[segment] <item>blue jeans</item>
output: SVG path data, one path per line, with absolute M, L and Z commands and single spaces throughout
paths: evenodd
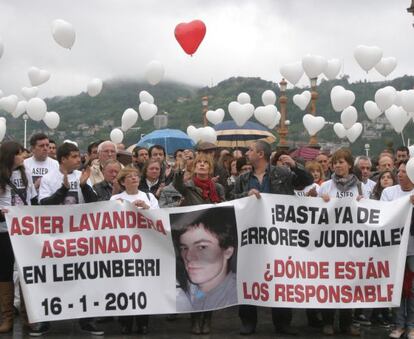
M 414 329 L 414 284 L 412 284 L 411 289 L 412 296 L 408 298 L 402 296 L 401 303 L 399 307 L 393 309 L 393 316 L 395 325 L 399 328 Z M 406 263 L 410 271 L 414 272 L 414 256 L 407 256 Z

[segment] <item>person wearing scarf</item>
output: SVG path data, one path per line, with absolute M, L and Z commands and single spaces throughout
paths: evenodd
M 180 193 L 184 197 L 180 206 L 188 206 L 204 204 L 217 203 L 221 202 L 225 200 L 225 192 L 223 186 L 215 182 L 212 178 L 214 167 L 213 158 L 207 154 L 201 153 L 196 156 L 192 166 L 192 178 L 185 182 L 183 181 L 184 171 L 179 168 L 173 179 L 173 185 Z M 194 334 L 206 334 L 210 333 L 212 313 L 211 311 L 207 312 L 191 313 L 191 332 Z
M 323 182 L 318 191 L 318 195 L 327 203 L 331 198 L 354 198 L 359 200 L 362 197 L 369 198 L 369 193 L 365 191 L 357 177 L 353 172 L 353 168 L 354 160 L 351 151 L 348 149 L 343 148 L 336 151 L 332 157 L 332 161 L 334 172 L 330 180 Z M 340 309 L 340 320 L 339 327 L 342 332 L 355 336 L 359 336 L 360 334 L 359 328 L 354 326 L 352 323 L 352 309 Z M 324 335 L 334 335 L 334 320 L 335 310 L 326 309 L 321 311 L 324 325 L 322 330 Z

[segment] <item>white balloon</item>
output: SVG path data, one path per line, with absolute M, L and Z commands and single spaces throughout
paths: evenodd
M 154 97 L 148 92 L 144 90 L 139 93 L 139 98 L 140 102 L 146 102 L 150 104 L 154 104 Z
M 333 125 L 333 129 L 337 136 L 341 139 L 345 138 L 347 135 L 347 133 L 345 127 L 340 123 L 336 123 Z
M 325 125 L 325 120 L 323 117 L 319 116 L 316 117 L 311 114 L 305 114 L 303 118 L 303 123 L 310 136 L 312 136 L 318 133 Z
M 22 95 L 26 100 L 30 100 L 32 98 L 37 96 L 38 92 L 38 87 L 23 87 L 21 90 Z
M 76 38 L 76 34 L 73 25 L 61 19 L 57 19 L 52 22 L 52 35 L 55 41 L 61 46 L 67 49 L 71 49 L 74 43 Z
M 222 122 L 224 118 L 225 114 L 224 110 L 221 108 L 219 108 L 214 111 L 210 110 L 206 112 L 206 117 L 208 121 L 215 125 Z
M 302 111 L 304 111 L 308 105 L 311 99 L 311 92 L 309 91 L 305 91 L 300 94 L 297 94 L 293 96 L 293 100 L 294 104 L 298 106 Z
M 411 157 L 409 161 L 407 162 L 406 167 L 406 171 L 409 178 L 412 183 L 414 183 L 414 157 Z
M 266 126 L 270 129 L 272 129 L 276 127 L 276 125 L 278 125 L 280 121 L 281 115 L 277 110 L 275 117 L 274 115 L 274 120 L 268 125 Z M 290 123 L 290 121 L 289 120 L 285 120 L 285 124 L 287 127 Z
M 243 104 L 243 105 L 238 102 L 234 101 L 228 105 L 228 110 L 230 115 L 233 119 L 235 121 L 236 125 L 240 127 L 242 126 L 250 119 L 254 112 L 254 107 L 251 103 Z
M 1 120 L 0 123 L 0 142 L 2 141 L 6 133 L 6 124 L 5 120 Z
M 44 117 L 46 114 L 47 110 L 47 106 L 45 102 L 42 99 L 38 98 L 33 98 L 29 100 L 27 104 L 26 111 L 30 118 L 35 121 L 41 121 Z
M 341 114 L 341 121 L 344 127 L 347 129 L 351 128 L 357 121 L 358 115 L 357 110 L 352 106 L 348 106 Z
M 385 77 L 387 77 L 390 73 L 394 71 L 397 65 L 397 59 L 394 57 L 390 57 L 386 58 L 382 58 L 375 66 L 375 69 L 382 75 Z
M 277 98 L 276 99 L 276 94 L 271 90 L 267 90 L 262 93 L 262 101 L 265 106 L 268 105 L 275 105 Z
M 294 63 L 286 64 L 280 67 L 280 72 L 283 77 L 289 82 L 293 85 L 295 85 L 300 79 L 303 75 L 304 71 L 302 67 L 302 63 L 300 62 L 296 62 Z
M 361 123 L 357 122 L 351 128 L 346 130 L 347 137 L 350 142 L 353 143 L 360 135 L 362 133 L 363 127 Z
M 198 131 L 199 132 L 197 128 L 192 125 L 191 125 L 187 127 L 187 135 L 196 143 L 198 143 L 200 139 L 199 135 Z
M 102 90 L 103 86 L 103 84 L 102 80 L 98 78 L 94 78 L 88 83 L 87 88 L 87 92 L 89 96 L 94 97 L 98 95 L 99 95 Z
M 2 97 L 0 100 L 0 108 L 1 108 L 9 113 L 13 113 L 15 110 L 17 106 L 18 101 L 18 97 L 15 95 L 8 95 L 10 96 Z
M 372 46 L 358 45 L 354 52 L 354 57 L 361 68 L 367 72 L 375 66 L 381 60 L 383 53 L 381 49 L 376 46 Z
M 75 141 L 73 141 L 69 139 L 65 139 L 63 142 L 63 144 L 66 143 L 70 143 L 78 147 L 78 143 Z
M 365 112 L 370 120 L 373 121 L 377 118 L 382 114 L 382 112 L 379 108 L 375 102 L 371 101 L 366 101 L 364 104 L 364 108 Z
M 153 60 L 146 66 L 145 77 L 148 82 L 152 85 L 155 85 L 159 83 L 162 79 L 164 75 L 165 71 L 164 67 L 160 61 L 154 60 Z
M 237 102 L 238 102 L 243 105 L 243 104 L 247 104 L 251 102 L 251 99 L 249 94 L 244 92 L 240 93 L 239 94 L 237 97 Z
M 154 104 L 150 104 L 146 102 L 141 102 L 139 106 L 139 112 L 143 120 L 146 121 L 150 119 L 154 116 L 155 116 L 158 110 L 157 106 Z
M 111 131 L 110 136 L 110 138 L 112 142 L 116 144 L 121 143 L 124 137 L 123 131 L 117 128 L 115 128 Z
M 333 109 L 337 112 L 343 111 L 346 108 L 350 106 L 354 103 L 355 99 L 355 95 L 353 92 L 349 90 L 344 90 L 346 89 L 341 86 L 334 86 L 331 91 L 330 98 L 331 96 L 331 101 Z
M 217 139 L 216 131 L 212 128 L 212 127 L 209 126 L 200 128 L 199 129 L 198 133 L 199 137 L 199 141 L 201 142 L 205 142 L 216 143 Z
M 403 98 L 406 94 L 407 90 L 402 90 L 400 91 L 396 91 L 396 97 L 394 103 L 397 106 L 403 106 Z
M 1 36 L 0 37 L 0 58 L 1 58 L 4 52 L 4 46 Z
M 328 60 L 324 70 L 323 71 L 324 74 L 328 80 L 332 80 L 336 78 L 340 71 L 342 64 L 340 60 L 338 59 L 332 59 Z
M 327 62 L 325 58 L 321 56 L 308 54 L 302 58 L 302 65 L 303 69 L 308 77 L 312 79 L 313 78 L 317 78 L 324 70 L 326 68 Z
M 17 118 L 26 112 L 27 105 L 27 101 L 23 100 L 18 102 L 15 111 L 12 113 L 11 113 L 14 118 Z
M 411 90 L 402 91 L 402 106 L 407 112 L 414 113 L 414 90 L 411 89 Z
M 380 89 L 376 91 L 375 96 L 375 101 L 377 105 L 381 111 L 384 111 L 391 107 L 394 103 L 396 99 L 397 95 L 395 88 L 391 86 L 387 86 L 385 87 Z
M 43 70 L 36 67 L 30 67 L 28 71 L 28 75 L 30 82 L 32 86 L 38 86 L 46 82 L 50 79 L 50 74 L 47 70 Z
M 394 129 L 396 133 L 401 133 L 404 128 L 407 124 L 411 118 L 411 115 L 405 111 L 402 107 L 399 107 L 395 105 L 393 105 L 385 111 L 385 115 L 388 120 Z
M 410 158 L 414 158 L 414 144 L 410 146 L 408 146 L 409 150 L 409 156 Z
M 264 106 L 260 106 L 255 109 L 254 114 L 255 118 L 262 124 L 265 126 L 276 125 L 278 124 L 281 116 L 279 112 L 277 110 L 276 106 L 272 105 L 268 105 Z
M 127 131 L 129 129 L 133 126 L 134 126 L 138 119 L 138 114 L 134 109 L 130 108 L 129 108 L 124 111 L 124 112 L 121 119 L 121 127 L 123 131 Z
M 59 114 L 53 111 L 49 112 L 46 112 L 46 114 L 43 119 L 44 122 L 48 128 L 52 129 L 56 129 L 58 126 L 60 122 L 60 118 Z

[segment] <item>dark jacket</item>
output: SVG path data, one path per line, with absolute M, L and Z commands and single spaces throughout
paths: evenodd
M 62 186 L 53 194 L 49 197 L 45 198 L 40 201 L 40 205 L 59 205 L 63 203 L 69 191 L 68 187 L 67 189 L 62 183 Z M 96 202 L 97 200 L 97 196 L 96 194 L 91 187 L 87 184 L 80 186 L 81 190 L 85 203 Z
M 147 183 L 145 177 L 142 177 L 140 181 L 139 188 L 140 191 L 147 193 L 152 193 L 157 199 L 159 198 L 156 194 L 157 191 L 162 183 L 161 178 L 158 180 L 157 184 L 153 185 L 150 189 Z
M 307 171 L 306 171 L 302 165 L 296 163 L 296 167 L 291 169 L 281 166 L 270 166 L 270 193 L 279 194 L 294 195 L 294 189 L 301 189 L 313 183 L 313 176 Z M 246 197 L 249 191 L 249 180 L 254 174 L 252 171 L 239 176 L 236 181 L 234 189 L 231 195 L 233 199 L 236 199 Z
M 194 184 L 193 180 L 190 180 L 185 183 L 183 182 L 183 178 L 184 172 L 177 172 L 174 176 L 173 182 L 173 186 L 175 187 L 178 192 L 180 192 L 184 199 L 180 206 L 189 206 L 201 204 L 206 204 L 213 203 L 209 199 L 207 200 L 203 199 L 202 194 L 202 190 Z M 225 194 L 223 186 L 217 183 L 215 183 L 216 190 L 221 202 L 225 200 Z
M 105 180 L 104 180 L 92 186 L 97 196 L 97 201 L 107 201 L 111 199 L 112 193 L 113 188 L 112 185 Z

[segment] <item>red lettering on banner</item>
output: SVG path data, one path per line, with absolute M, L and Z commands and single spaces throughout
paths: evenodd
M 19 218 L 15 217 L 12 220 L 11 226 L 10 235 L 23 235 L 42 234 L 46 234 L 63 233 L 63 217 L 59 216 L 37 216 L 35 217 L 29 216 L 22 217 L 19 223 Z
M 243 293 L 244 299 L 249 300 L 255 300 L 268 301 L 269 299 L 269 294 L 268 285 L 265 283 L 253 282 L 251 287 L 250 290 L 246 282 L 243 282 Z

